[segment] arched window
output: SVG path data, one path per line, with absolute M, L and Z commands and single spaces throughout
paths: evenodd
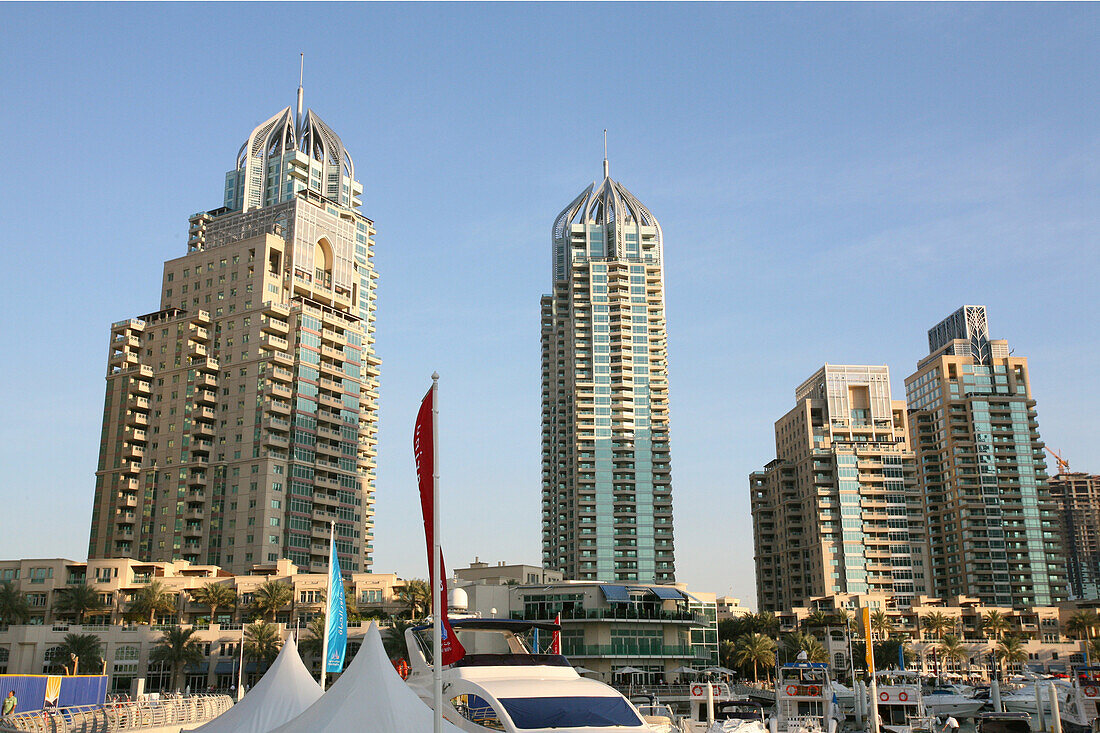
M 322 238 L 315 243 L 314 254 L 315 282 L 327 288 L 331 289 L 332 285 L 332 273 L 334 257 L 333 253 L 333 249 L 327 238 Z

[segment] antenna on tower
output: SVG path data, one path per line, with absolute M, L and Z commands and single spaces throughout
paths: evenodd
M 302 124 L 303 110 L 303 91 L 304 69 L 304 53 L 300 53 L 300 77 L 299 86 L 297 92 L 297 102 L 296 125 L 300 129 Z
M 609 164 L 607 152 L 607 130 L 606 127 L 603 131 L 604 155 L 603 165 L 604 169 L 604 176 L 605 178 L 609 177 Z

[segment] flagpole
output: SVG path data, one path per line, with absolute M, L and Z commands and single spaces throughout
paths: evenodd
M 438 373 L 433 371 L 432 400 L 433 491 L 433 576 L 434 582 L 432 590 L 433 622 L 433 685 L 434 733 L 442 733 L 442 612 L 444 600 L 442 596 L 441 559 L 439 495 L 438 430 Z
M 239 655 L 238 678 L 237 693 L 236 697 L 238 702 L 243 698 L 244 685 L 243 678 L 243 669 L 245 638 L 245 627 L 242 622 L 241 637 Z
M 326 590 L 325 616 L 324 617 L 325 621 L 323 629 L 322 662 L 321 668 L 320 685 L 321 691 L 325 690 L 328 659 L 328 650 L 330 626 L 332 622 L 331 603 L 331 587 Z M 332 563 L 332 559 L 334 552 L 334 534 L 335 520 L 330 523 L 330 541 L 328 571 L 329 581 L 328 585 L 331 585 Z

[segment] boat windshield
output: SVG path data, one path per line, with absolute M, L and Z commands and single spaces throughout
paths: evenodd
M 1025 719 L 988 719 L 981 720 L 977 729 L 978 733 L 1030 733 L 1031 729 L 1029 720 Z
M 642 726 L 643 722 L 622 697 L 532 697 L 528 698 L 503 698 L 499 700 L 518 729 L 569 728 L 611 726 Z

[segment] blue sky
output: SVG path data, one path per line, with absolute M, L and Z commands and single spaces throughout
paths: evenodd
M 440 371 L 445 549 L 454 568 L 474 559 L 539 562 L 539 296 L 550 288 L 550 228 L 554 216 L 601 172 L 602 129 L 609 128 L 611 171 L 662 221 L 665 239 L 678 575 L 693 587 L 755 600 L 746 475 L 774 457 L 772 423 L 793 406 L 794 388 L 824 362 L 889 364 L 896 396 L 926 347 L 926 329 L 963 303 L 987 304 L 993 334 L 1030 359 L 1043 437 L 1078 469 L 1100 472 L 1096 407 L 1100 211 L 1099 6 L 1094 4 L 702 5 L 683 4 L 7 5 L 0 35 L 0 76 L 8 111 L 0 243 L 9 275 L 0 294 L 4 325 L 0 438 L 0 557 L 85 556 L 110 322 L 156 308 L 162 262 L 184 254 L 188 214 L 220 205 L 224 174 L 251 128 L 294 100 L 300 51 L 306 53 L 306 101 L 343 137 L 365 186 L 363 212 L 377 222 L 376 264 L 380 274 L 377 349 L 383 361 L 375 569 L 423 577 L 425 569 L 411 452 L 412 420 L 433 369 Z

